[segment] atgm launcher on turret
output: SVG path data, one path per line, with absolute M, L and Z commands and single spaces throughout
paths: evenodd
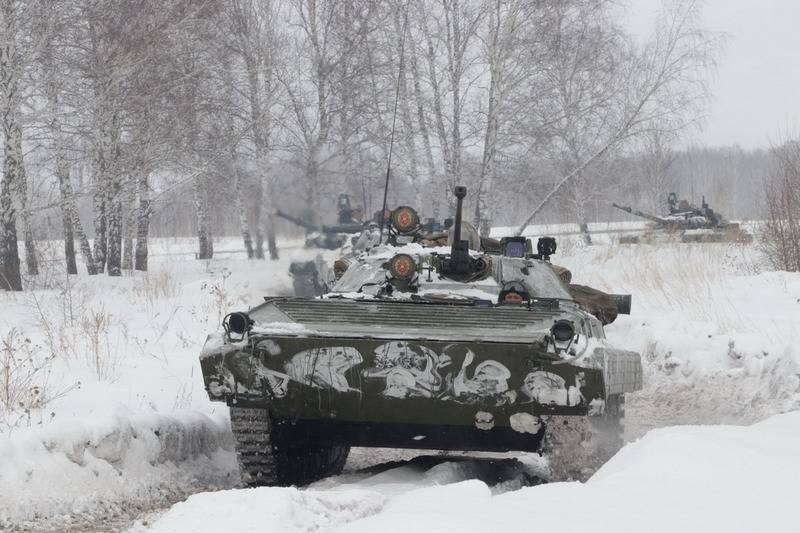
M 428 232 L 413 209 L 403 206 L 391 212 L 391 225 L 374 240 L 375 231 L 365 231 L 367 245 L 340 265 L 337 283 L 321 298 L 266 297 L 262 304 L 246 312 L 233 312 L 224 319 L 222 332 L 210 336 L 201 355 L 202 374 L 210 399 L 229 404 L 238 461 L 244 482 L 250 485 L 281 485 L 304 484 L 341 471 L 351 446 L 445 450 L 522 451 L 547 453 L 555 477 L 583 477 L 620 447 L 625 394 L 642 388 L 641 354 L 616 348 L 605 337 L 604 326 L 631 309 L 630 295 L 609 295 L 584 286 L 572 285 L 570 272 L 549 262 L 557 243 L 552 237 L 539 238 L 535 254 L 530 239 L 514 236 L 495 241 L 481 238 L 469 224 L 461 222 L 465 187 L 456 187 L 457 211 L 449 232 Z
M 651 224 L 646 233 L 642 235 L 627 235 L 619 238 L 619 242 L 625 244 L 650 243 L 664 241 L 676 241 L 692 243 L 699 242 L 708 242 L 712 243 L 729 242 L 748 243 L 752 242 L 752 235 L 741 229 L 740 224 L 727 221 L 721 215 L 710 208 L 703 197 L 701 207 L 697 207 L 684 200 L 677 201 L 677 194 L 673 192 L 668 195 L 669 214 L 657 216 L 614 203 L 611 205 L 633 215 L 649 220 Z

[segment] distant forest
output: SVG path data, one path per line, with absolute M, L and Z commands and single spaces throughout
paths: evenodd
M 334 219 L 338 195 L 346 192 L 368 217 L 381 208 L 388 159 L 393 156 L 388 206 L 414 205 L 423 216 L 441 220 L 452 214 L 454 185 L 468 186 L 467 217 L 485 235 L 492 226 L 523 223 L 618 220 L 626 215 L 611 208 L 612 200 L 658 212 L 670 190 L 697 203 L 703 197 L 729 219 L 758 218 L 771 157 L 766 152 L 701 148 L 678 150 L 702 123 L 710 96 L 708 83 L 721 48 L 721 37 L 703 28 L 701 1 L 667 0 L 649 36 L 633 37 L 623 24 L 617 0 L 183 0 L 0 0 L 0 119 L 4 141 L 0 205 L 0 288 L 22 290 L 22 271 L 37 275 L 37 241 L 62 240 L 66 272 L 119 275 L 126 270 L 147 270 L 149 237 L 194 236 L 199 260 L 213 257 L 215 237 L 239 235 L 250 259 L 277 258 L 276 236 L 302 234 L 302 230 L 274 217 L 277 208 L 318 223 Z
M 732 220 L 761 220 L 765 212 L 764 197 L 765 185 L 774 171 L 775 164 L 769 150 L 744 150 L 738 147 L 712 148 L 697 146 L 665 154 L 641 153 L 607 163 L 593 178 L 598 182 L 598 191 L 588 211 L 590 222 L 629 220 L 631 216 L 612 207 L 611 203 L 616 202 L 653 213 L 666 212 L 666 195 L 671 191 L 699 206 L 703 196 L 712 208 Z M 509 161 L 498 164 L 497 203 L 495 225 L 514 225 L 519 223 L 537 199 L 551 188 L 557 176 L 550 174 L 547 162 L 521 164 Z M 190 184 L 166 194 L 162 201 L 172 208 L 155 212 L 151 222 L 151 234 L 156 237 L 180 236 L 189 237 L 196 235 L 197 227 Z M 213 226 L 217 235 L 239 235 L 239 218 L 232 208 L 235 204 L 234 192 L 229 179 L 215 180 L 213 196 L 217 199 L 210 208 Z M 354 204 L 362 206 L 366 198 L 366 213 L 377 211 L 381 200 L 376 194 L 364 195 L 347 188 L 346 181 L 337 173 L 329 178 L 321 196 L 318 221 L 327 223 L 336 220 L 336 200 L 340 192 L 350 193 Z M 276 195 L 284 211 L 308 217 L 308 206 L 297 189 L 299 171 L 297 165 L 285 165 L 282 171 L 275 171 L 279 183 Z M 539 222 L 559 223 L 576 221 L 566 191 L 543 211 Z M 43 238 L 60 239 L 61 221 L 58 209 L 53 207 L 40 213 L 37 225 Z M 390 188 L 390 207 L 400 204 L 414 205 L 413 185 L 402 175 L 394 178 Z M 88 219 L 92 212 L 89 182 L 78 184 L 81 214 Z M 275 231 L 280 235 L 300 236 L 304 230 L 278 218 Z M 385 178 L 376 164 L 373 179 L 377 183 Z M 241 172 L 246 181 L 256 179 L 245 168 Z M 430 216 L 428 204 L 420 209 L 422 217 Z M 466 168 L 478 164 L 467 157 Z M 468 196 L 467 211 L 475 197 Z M 467 186 L 473 185 L 465 175 Z

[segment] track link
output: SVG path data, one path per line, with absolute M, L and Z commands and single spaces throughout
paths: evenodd
M 307 484 L 325 477 L 341 473 L 349 454 L 349 447 L 335 446 L 306 447 L 302 448 L 279 445 L 274 425 L 267 409 L 230 407 L 231 426 L 235 441 L 236 454 L 243 482 L 246 486 L 286 486 Z
M 231 426 L 235 442 L 236 455 L 243 483 L 249 486 L 277 485 L 279 480 L 278 475 L 278 458 L 272 443 L 272 426 L 268 411 L 264 409 L 230 407 Z

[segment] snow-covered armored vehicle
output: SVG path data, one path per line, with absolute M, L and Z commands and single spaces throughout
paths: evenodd
M 540 238 L 535 254 L 529 239 L 514 237 L 491 242 L 472 232 L 462 241 L 461 206 L 466 189 L 457 186 L 458 209 L 447 246 L 440 246 L 447 236 L 423 233 L 415 212 L 404 206 L 394 211 L 387 237 L 348 259 L 331 291 L 320 298 L 271 298 L 247 312 L 230 313 L 224 321 L 224 333 L 210 336 L 200 358 L 208 396 L 229 405 L 237 455 L 246 484 L 303 484 L 341 471 L 351 446 L 496 451 L 543 451 L 551 454 L 551 467 L 573 477 L 620 447 L 623 395 L 641 388 L 642 371 L 639 353 L 615 349 L 605 338 L 603 324 L 630 310 L 630 297 L 609 295 L 567 282 L 569 272 L 548 262 L 556 247 L 553 238 Z
M 748 243 L 752 242 L 752 235 L 741 229 L 740 225 L 726 220 L 721 215 L 710 208 L 703 197 L 701 207 L 697 207 L 684 200 L 678 201 L 676 193 L 670 192 L 667 200 L 669 212 L 661 216 L 656 216 L 615 203 L 611 205 L 621 210 L 652 222 L 647 232 L 642 235 L 627 235 L 620 237 L 619 242 L 625 244 L 649 243 L 663 241 L 674 241 L 691 243 L 702 242 L 716 243 L 723 242 L 729 242 Z

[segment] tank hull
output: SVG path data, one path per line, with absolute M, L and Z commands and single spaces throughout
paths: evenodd
M 753 236 L 749 233 L 738 228 L 725 229 L 667 230 L 653 230 L 637 235 L 626 235 L 620 236 L 618 242 L 622 244 L 649 244 L 672 243 L 731 243 L 748 244 L 753 242 Z
M 570 365 L 527 343 L 468 342 L 304 336 L 252 335 L 245 344 L 204 355 L 201 361 L 206 388 L 212 400 L 224 401 L 233 406 L 267 409 L 281 437 L 293 446 L 312 444 L 501 451 L 515 450 L 538 451 L 544 426 L 540 419 L 549 415 L 586 416 L 605 400 L 608 384 L 603 369 Z M 641 368 L 637 354 L 616 354 L 619 374 L 641 381 Z

